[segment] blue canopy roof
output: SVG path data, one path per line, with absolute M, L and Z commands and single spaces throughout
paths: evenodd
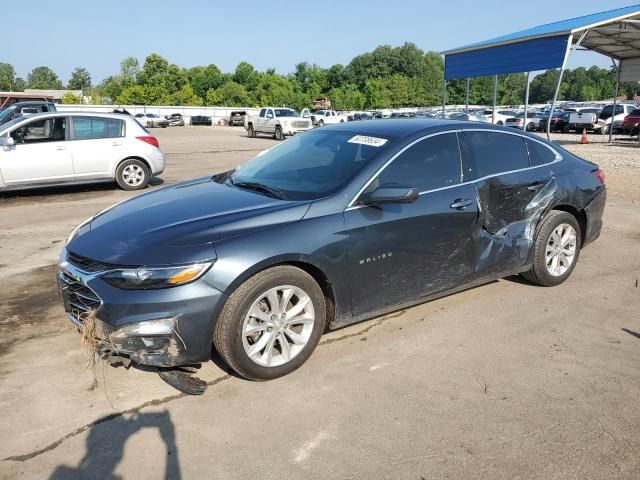
M 581 45 L 587 48 L 617 59 L 636 58 L 640 56 L 640 4 L 543 25 L 443 52 L 445 56 L 445 78 L 449 79 L 541 70 L 561 67 L 568 48 L 568 40 L 572 34 L 575 42 L 578 33 L 589 30 Z

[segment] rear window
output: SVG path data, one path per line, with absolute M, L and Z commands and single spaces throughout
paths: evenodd
M 535 166 L 547 164 L 552 162 L 556 160 L 556 156 L 554 152 L 549 148 L 542 144 L 533 140 L 529 139 L 525 140 L 528 150 L 529 154 L 529 158 L 531 166 Z
M 493 175 L 504 172 L 521 169 L 529 167 L 529 162 L 528 153 L 523 138 L 517 135 L 506 134 L 486 131 L 465 132 L 472 156 L 474 178 L 480 178 Z
M 117 119 L 94 117 L 73 117 L 74 139 L 81 140 L 107 138 L 115 138 L 124 136 L 124 121 Z
M 631 111 L 629 115 L 636 116 L 640 116 L 640 109 L 635 109 Z

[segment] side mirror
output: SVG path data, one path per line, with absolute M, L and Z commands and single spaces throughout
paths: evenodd
M 415 202 L 419 196 L 417 189 L 405 187 L 387 186 L 381 186 L 370 192 L 364 193 L 361 197 L 360 203 L 367 205 L 390 204 L 406 204 Z
M 4 151 L 10 151 L 12 146 L 14 146 L 15 142 L 12 136 L 5 136 L 4 137 L 0 137 L 0 144 L 3 148 Z
M 273 114 L 269 113 L 268 115 L 267 113 L 267 118 L 271 119 L 273 118 Z

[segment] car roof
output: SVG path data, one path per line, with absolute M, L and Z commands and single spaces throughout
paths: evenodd
M 428 133 L 430 131 L 436 131 L 449 128 L 459 129 L 470 128 L 486 128 L 485 124 L 477 122 L 454 120 L 423 118 L 403 118 L 401 119 L 384 119 L 372 121 L 343 123 L 322 127 L 323 130 L 327 130 L 340 131 L 373 136 L 400 138 L 408 137 L 418 134 Z
M 45 118 L 49 117 L 72 116 L 86 116 L 112 118 L 122 119 L 125 118 L 130 117 L 130 115 L 119 113 L 93 112 L 89 111 L 59 111 L 55 112 L 44 112 L 29 114 L 19 118 L 30 119 Z
M 53 102 L 44 100 L 33 100 L 29 101 L 26 101 L 16 102 L 6 107 L 6 109 L 16 107 L 26 106 L 33 105 L 48 105 L 53 104 Z

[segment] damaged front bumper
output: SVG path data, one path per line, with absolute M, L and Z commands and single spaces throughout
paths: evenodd
M 67 261 L 64 251 L 59 265 L 58 284 L 66 313 L 75 326 L 81 331 L 89 320 L 95 322 L 95 336 L 99 352 L 108 355 L 121 357 L 139 364 L 163 367 L 186 365 L 208 361 L 211 357 L 212 340 L 216 320 L 226 300 L 226 296 L 203 279 L 188 284 L 166 289 L 148 290 L 125 290 L 114 287 L 101 278 L 102 273 L 86 273 Z

